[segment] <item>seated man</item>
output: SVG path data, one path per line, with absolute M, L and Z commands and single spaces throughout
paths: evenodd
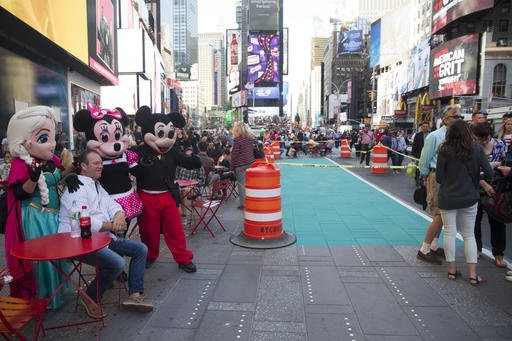
M 78 162 L 80 173 L 78 178 L 82 184 L 76 192 L 70 194 L 67 188 L 62 195 L 59 218 L 59 232 L 70 232 L 70 218 L 73 201 L 80 207 L 86 205 L 91 218 L 91 230 L 109 234 L 112 238 L 109 246 L 85 257 L 84 262 L 95 266 L 97 257 L 99 271 L 100 283 L 98 292 L 95 279 L 88 287 L 87 294 L 91 299 L 98 302 L 102 297 L 105 291 L 112 286 L 113 281 L 121 274 L 125 266 L 124 256 L 131 257 L 128 280 L 129 296 L 122 304 L 124 308 L 141 312 L 148 312 L 153 310 L 153 305 L 144 301 L 143 294 L 144 273 L 147 251 L 147 247 L 141 242 L 117 238 L 115 234 L 126 230 L 125 213 L 119 204 L 114 201 L 97 180 L 101 177 L 103 166 L 101 157 L 96 151 L 86 150 L 80 156 Z M 80 301 L 89 316 L 96 319 L 107 316 L 100 307 L 81 296 Z

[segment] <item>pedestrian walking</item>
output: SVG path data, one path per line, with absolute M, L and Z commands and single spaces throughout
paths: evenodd
M 480 170 L 483 169 L 485 178 L 490 181 L 493 171 L 481 145 L 477 143 L 469 125 L 461 120 L 455 120 L 447 129 L 445 141 L 440 145 L 436 166 L 436 179 L 439 184 L 439 193 L 438 204 L 445 230 L 444 238 L 445 256 L 448 267 L 448 280 L 455 280 L 458 275 L 455 262 L 456 240 L 457 231 L 459 229 L 464 241 L 464 250 L 469 278 L 469 284 L 478 285 L 487 281 L 483 277 L 478 275 L 476 271 L 477 257 L 477 247 L 474 232 L 474 226 L 477 210 L 477 203 L 480 197 L 479 190 Z

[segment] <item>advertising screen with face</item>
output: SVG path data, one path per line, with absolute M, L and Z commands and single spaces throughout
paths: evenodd
M 432 99 L 449 96 L 475 94 L 477 83 L 477 66 L 478 56 L 479 34 L 473 34 L 460 37 L 449 41 L 442 45 L 432 49 L 431 53 L 429 85 L 429 97 Z
M 279 35 L 272 33 L 259 33 L 257 34 L 250 34 L 248 37 L 247 58 L 248 72 L 248 81 L 253 84 L 272 83 L 279 83 L 280 79 L 279 70 L 280 57 L 279 42 Z

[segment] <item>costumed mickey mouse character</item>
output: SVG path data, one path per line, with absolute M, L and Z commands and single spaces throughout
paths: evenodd
M 141 126 L 144 144 L 134 148 L 139 157 L 139 166 L 134 174 L 137 180 L 137 186 L 144 208 L 142 214 L 138 217 L 139 221 L 141 240 L 148 246 L 148 253 L 146 267 L 150 267 L 159 256 L 160 231 L 164 234 L 164 239 L 175 260 L 185 272 L 195 272 L 197 267 L 192 263 L 193 253 L 186 248 L 186 241 L 178 207 L 179 199 L 179 187 L 174 183 L 176 167 L 180 166 L 189 169 L 196 169 L 201 167 L 201 162 L 198 156 L 192 155 L 192 150 L 185 154 L 175 147 L 176 136 L 175 132 L 176 128 L 183 128 L 186 122 L 183 116 L 177 113 L 168 114 L 152 113 L 149 107 L 143 106 L 137 110 L 135 118 L 136 124 Z
M 128 136 L 124 134 L 124 127 L 129 124 L 129 119 L 125 112 L 120 108 L 111 110 L 94 107 L 87 103 L 88 109 L 84 109 L 77 112 L 74 116 L 73 121 L 74 129 L 80 132 L 84 132 L 88 141 L 87 144 L 88 149 L 96 150 L 103 159 L 103 168 L 102 175 L 99 181 L 101 184 L 114 200 L 121 205 L 126 214 L 127 221 L 128 220 L 138 215 L 142 212 L 142 203 L 137 193 L 134 189 L 130 177 L 130 172 L 134 172 L 138 165 L 137 161 L 138 157 L 136 153 L 127 149 L 130 141 Z M 72 193 L 74 186 L 69 184 L 70 180 L 66 179 Z

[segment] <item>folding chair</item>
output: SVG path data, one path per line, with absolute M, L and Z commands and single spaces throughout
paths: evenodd
M 47 298 L 33 298 L 29 299 L 0 296 L 0 333 L 5 339 L 9 339 L 9 336 L 13 336 L 20 340 L 28 340 L 21 334 L 21 330 L 33 319 L 37 319 L 34 332 L 34 340 L 38 339 L 40 331 L 42 330 L 44 336 L 45 332 L 43 325 L 46 309 L 49 302 Z M 34 267 L 34 265 L 32 265 L 23 269 L 19 268 L 8 274 L 13 277 L 13 282 L 20 278 Z M 2 269 L 0 273 L 4 273 L 6 269 Z
M 227 194 L 225 199 L 228 200 L 226 199 L 232 198 L 230 197 L 236 198 L 239 196 L 237 188 L 237 180 L 227 179 L 229 181 L 228 185 L 226 189 Z
M 197 214 L 199 220 L 192 229 L 191 235 L 194 234 L 201 224 L 209 231 L 214 239 L 215 235 L 209 225 L 214 218 L 225 232 L 226 230 L 223 225 L 216 215 L 222 203 L 226 199 L 227 191 L 230 181 L 229 179 L 216 181 L 212 185 L 212 192 L 209 198 L 200 200 L 192 203 L 192 215 Z

